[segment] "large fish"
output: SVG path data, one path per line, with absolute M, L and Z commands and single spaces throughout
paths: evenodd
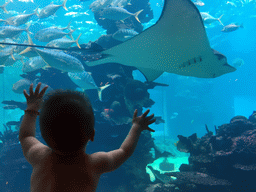
M 223 25 L 224 26 L 220 19 L 221 19 L 223 15 L 222 14 L 219 18 L 215 18 L 208 13 L 206 12 L 202 12 L 200 13 L 205 24 L 210 24 L 216 21 L 219 21 L 221 25 Z
M 70 72 L 79 73 L 84 71 L 84 68 L 81 62 L 76 58 L 63 52 L 64 51 L 49 50 L 51 49 L 45 50 L 35 49 L 35 50 L 49 66 L 53 67 L 60 70 L 64 72 Z
M 76 73 L 68 72 L 68 75 L 73 82 L 78 86 L 83 89 L 83 91 L 87 89 L 96 89 L 98 92 L 99 100 L 102 101 L 102 91 L 109 86 L 110 86 L 110 84 L 104 85 L 106 86 L 99 87 L 97 86 L 92 77 L 91 74 L 85 71 L 81 72 L 83 73 Z
M 103 10 L 101 13 L 101 17 L 104 18 L 110 19 L 113 20 L 123 20 L 131 16 L 134 16 L 137 21 L 140 22 L 138 18 L 138 15 L 144 10 L 141 10 L 135 13 L 131 13 L 126 10 L 126 9 L 119 7 L 108 7 L 104 9 Z
M 57 28 L 50 28 L 47 30 L 39 31 L 35 34 L 34 38 L 42 42 L 49 42 L 56 39 L 61 38 L 67 35 L 71 37 L 71 39 L 72 37 L 73 39 L 72 34 L 75 30 L 71 30 L 71 31 L 67 33 Z
M 187 76 L 192 76 L 202 78 L 214 78 L 230 72 L 235 72 L 235 68 L 227 64 L 227 60 L 225 56 L 212 50 L 209 43 L 201 16 L 195 5 L 189 0 L 166 0 L 164 6 L 161 16 L 157 23 L 136 36 L 116 46 L 102 52 L 104 57 L 96 61 L 86 63 L 89 66 L 93 66 L 108 63 L 117 63 L 129 66 L 134 66 L 142 72 L 148 81 L 152 81 L 159 77 L 163 72 L 167 72 Z
M 62 28 L 54 27 L 50 27 L 42 29 L 38 31 L 37 32 L 34 37 L 36 39 L 42 42 L 48 42 L 53 40 L 56 39 L 60 38 L 66 35 L 69 35 L 72 39 L 72 34 L 74 31 L 75 30 L 71 30 L 70 25 L 71 25 L 71 21 L 70 21 L 67 26 L 67 27 Z M 68 29 L 71 31 L 68 33 L 66 33 L 62 31 L 66 29 Z
M 115 32 L 112 36 L 112 38 L 113 38 L 120 41 L 125 41 L 139 34 L 139 33 L 136 32 L 136 31 L 129 29 L 119 29 L 119 30 Z
M 39 56 L 35 57 L 29 60 L 24 63 L 22 68 L 22 72 L 25 73 L 31 72 L 39 69 L 45 66 L 46 66 L 46 64 L 44 60 Z
M 7 60 L 12 53 L 8 52 L 0 52 L 0 65 L 4 65 Z
M 38 15 L 39 19 L 47 18 L 48 17 L 54 14 L 55 14 L 56 11 L 61 7 L 63 7 L 67 12 L 66 4 L 67 0 L 63 0 L 65 1 L 60 5 L 56 5 L 52 3 L 41 9 L 40 13 Z
M 26 29 L 18 28 L 20 27 L 10 26 L 1 26 L 0 29 L 0 38 L 4 38 L 2 39 L 8 38 L 12 38 L 18 35 L 24 31 L 27 31 L 25 32 L 29 33 L 28 28 L 29 30 L 30 24 Z
M 15 93 L 22 94 L 24 89 L 29 90 L 30 84 L 33 82 L 27 79 L 20 79 L 20 80 L 13 84 L 12 91 Z
M 63 37 L 65 38 L 61 38 L 50 41 L 46 46 L 55 47 L 63 48 L 67 48 L 71 47 L 72 44 L 76 43 L 76 45 L 80 48 L 81 48 L 78 42 L 79 38 L 81 37 L 82 33 L 81 33 L 76 40 L 70 40 L 70 39 Z
M 111 5 L 111 4 L 113 0 L 97 0 L 93 2 L 92 2 L 89 7 L 92 11 L 93 12 L 97 12 Z
M 19 15 L 12 17 L 11 17 L 5 20 L 7 21 L 4 21 L 10 25 L 19 26 L 25 24 L 33 15 L 37 15 L 37 12 L 38 8 L 35 8 L 37 9 L 33 12 L 35 13 L 27 14 Z

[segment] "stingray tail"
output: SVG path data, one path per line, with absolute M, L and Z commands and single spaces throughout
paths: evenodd
M 62 5 L 63 8 L 67 11 L 69 10 L 67 8 L 66 5 L 67 0 L 64 0 L 63 4 Z
M 138 20 L 138 16 L 143 10 L 143 9 L 133 14 L 136 20 L 140 23 L 141 23 L 139 19 Z
M 99 86 L 98 92 L 98 96 L 100 101 L 102 101 L 102 91 L 111 85 L 112 84 L 107 84 L 107 85 L 100 87 Z
M 222 15 L 217 19 L 221 24 L 221 25 L 225 26 L 224 25 L 221 21 L 220 19 L 221 19 L 223 15 Z

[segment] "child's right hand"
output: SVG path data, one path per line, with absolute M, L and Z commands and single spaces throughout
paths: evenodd
M 152 129 L 147 126 L 155 122 L 156 120 L 157 119 L 152 119 L 154 116 L 154 114 L 150 115 L 151 116 L 146 117 L 150 110 L 149 109 L 141 115 L 142 116 L 137 117 L 137 108 L 134 113 L 132 122 L 133 124 L 137 124 L 138 125 L 140 130 L 142 131 L 144 130 L 148 130 L 152 132 L 154 132 L 156 131 Z

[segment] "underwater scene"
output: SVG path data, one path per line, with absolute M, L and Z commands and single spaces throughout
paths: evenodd
M 242 191 L 256 190 L 254 178 L 256 171 L 256 89 L 255 85 L 256 41 L 256 0 L 84 0 L 0 0 L 0 192 L 58 192 L 93 192 L 159 192 Z M 81 170 L 72 159 L 60 171 L 53 172 L 54 163 L 46 165 L 47 153 L 51 148 L 42 135 L 39 124 L 40 108 L 33 108 L 31 103 L 33 95 L 40 101 L 45 99 L 43 93 L 48 94 L 57 90 L 70 90 L 85 93 L 89 98 L 92 106 L 94 118 L 94 139 L 87 140 L 86 154 L 94 154 L 98 152 L 108 152 L 122 148 L 123 142 L 131 136 L 134 150 L 125 159 L 119 160 L 120 166 L 110 164 L 116 168 L 99 175 L 90 170 L 95 160 L 90 156 Z M 72 150 L 72 144 L 77 142 L 70 138 L 76 130 L 77 123 L 67 119 L 64 124 L 61 120 L 57 125 L 57 137 L 70 134 L 64 141 Z M 141 132 L 131 132 L 139 125 Z M 105 170 L 107 164 L 102 163 L 101 167 Z M 109 155 L 108 158 L 114 160 L 116 156 Z

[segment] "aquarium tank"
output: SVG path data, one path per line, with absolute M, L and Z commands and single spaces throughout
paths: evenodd
M 46 192 L 61 191 L 78 192 L 82 191 L 109 192 L 210 191 L 235 191 L 256 190 L 256 185 L 253 177 L 256 173 L 256 89 L 255 85 L 256 41 L 256 0 L 250 0 L 85 0 L 0 0 L 0 192 Z M 46 96 L 59 90 L 68 90 L 86 95 L 90 100 L 94 117 L 94 138 L 90 137 L 86 147 L 80 149 L 85 153 L 62 155 L 48 141 L 53 136 L 46 132 L 41 132 L 39 121 L 42 103 L 46 101 Z M 81 125 L 68 115 L 58 121 L 55 127 L 56 138 L 62 138 L 66 147 L 72 149 L 85 132 L 80 132 L 79 138 L 73 138 L 78 129 L 75 125 Z M 112 156 L 111 151 L 129 152 L 121 149 L 123 142 L 130 136 L 129 155 L 121 164 L 120 155 Z M 148 119 L 137 122 L 149 108 L 152 122 L 147 124 Z M 104 157 L 121 165 L 111 164 L 115 168 L 108 172 Z

